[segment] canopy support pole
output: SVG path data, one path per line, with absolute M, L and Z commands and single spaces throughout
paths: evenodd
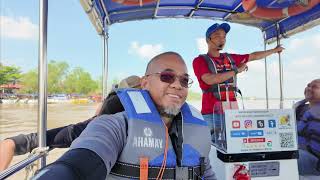
M 102 85 L 102 89 L 103 101 L 107 96 L 107 90 L 108 72 L 108 40 L 109 38 L 108 27 L 109 26 L 105 25 L 102 37 L 103 43 L 103 72 Z
M 279 65 L 279 73 L 280 89 L 280 109 L 283 109 L 284 96 L 283 95 L 283 68 L 281 56 L 281 52 L 278 53 Z M 281 45 L 280 44 L 280 28 L 279 23 L 276 24 L 277 34 L 277 46 Z
M 48 9 L 48 0 L 40 0 L 39 3 L 39 8 L 40 12 L 39 17 L 39 63 L 38 72 L 39 70 L 38 79 L 39 85 L 38 90 L 39 88 L 38 107 L 38 136 L 39 148 L 41 149 L 46 147 L 46 140 L 47 118 L 47 78 L 48 74 L 47 69 L 47 31 Z M 45 156 L 40 159 L 40 168 L 44 167 L 46 164 L 46 158 Z
M 267 69 L 268 71 L 267 64 L 267 57 L 264 58 L 265 72 L 265 84 L 266 100 L 266 108 L 269 109 L 269 103 L 268 88 L 268 74 Z M 266 38 L 266 34 L 264 31 L 263 35 L 264 41 L 264 51 L 266 51 L 266 44 L 267 46 Z

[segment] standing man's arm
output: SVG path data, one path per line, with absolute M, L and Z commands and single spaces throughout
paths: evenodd
M 232 71 L 225 72 L 217 74 L 215 74 L 211 73 L 205 60 L 201 57 L 200 56 L 194 59 L 193 64 L 193 69 L 195 74 L 199 81 L 203 81 L 205 84 L 209 85 L 218 84 L 224 82 L 229 79 L 236 75 L 236 73 L 240 73 L 246 69 L 246 62 L 248 61 L 249 55 L 239 55 L 241 56 L 237 56 L 239 63 L 236 63 L 237 67 L 238 67 L 236 70 Z
M 218 84 L 226 81 L 236 75 L 236 71 L 230 71 L 221 73 L 216 74 L 208 73 L 202 75 L 201 78 L 205 83 L 209 85 Z M 246 64 L 243 64 L 239 66 L 237 70 L 238 71 L 237 73 L 239 73 L 243 72 L 246 68 L 247 67 Z
M 285 49 L 281 46 L 278 46 L 274 48 L 269 50 L 264 51 L 260 51 L 254 52 L 250 54 L 249 55 L 249 60 L 247 61 L 252 61 L 261 59 L 266 57 L 270 55 L 275 53 L 279 53 L 283 51 Z

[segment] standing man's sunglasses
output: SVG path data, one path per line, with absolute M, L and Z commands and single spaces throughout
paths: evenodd
M 164 72 L 159 72 L 146 75 L 147 76 L 158 74 L 159 74 L 160 78 L 161 81 L 167 83 L 171 84 L 175 82 L 175 81 L 177 77 L 179 81 L 181 86 L 185 88 L 190 88 L 193 82 L 193 80 L 187 75 L 180 75 L 182 76 L 177 75 L 173 72 L 169 71 L 162 71 Z

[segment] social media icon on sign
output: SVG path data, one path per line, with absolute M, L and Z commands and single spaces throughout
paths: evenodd
M 250 120 L 245 120 L 244 123 L 245 128 L 252 128 L 252 121 Z
M 275 128 L 276 126 L 276 121 L 272 119 L 270 120 L 268 120 L 268 124 L 269 128 Z
M 264 120 L 257 120 L 257 128 L 264 128 L 265 124 L 264 126 Z
M 232 128 L 240 128 L 240 121 L 236 120 L 232 121 Z

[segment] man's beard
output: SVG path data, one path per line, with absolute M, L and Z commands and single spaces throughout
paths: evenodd
M 180 109 L 181 107 L 176 106 L 173 106 L 169 107 L 158 107 L 158 108 L 160 115 L 160 116 L 165 117 L 172 118 L 177 115 L 180 111 Z

